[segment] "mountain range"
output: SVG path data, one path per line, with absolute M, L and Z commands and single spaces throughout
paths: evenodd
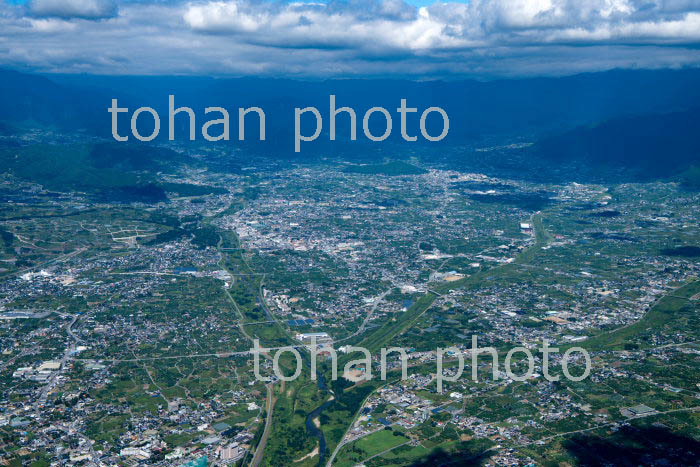
M 448 159 L 459 152 L 494 143 L 526 141 L 535 143 L 523 151 L 526 156 L 545 163 L 582 164 L 601 172 L 629 173 L 631 179 L 651 179 L 679 176 L 700 163 L 700 85 L 700 70 L 619 70 L 562 77 L 535 78 L 486 81 L 464 80 L 460 81 L 352 80 L 299 81 L 290 79 L 138 76 L 53 75 L 30 74 L 0 69 L 0 135 L 10 136 L 38 127 L 111 139 L 111 117 L 107 110 L 113 97 L 132 111 L 138 106 L 154 107 L 165 121 L 169 94 L 176 95 L 177 105 L 191 106 L 200 116 L 206 106 L 224 106 L 235 116 L 237 107 L 260 106 L 267 114 L 267 141 L 259 144 L 245 143 L 252 151 L 262 150 L 282 159 L 299 158 L 292 151 L 293 107 L 316 106 L 327 116 L 329 94 L 336 94 L 338 105 L 352 106 L 360 117 L 369 107 L 382 106 L 394 113 L 401 99 L 407 99 L 409 105 L 421 109 L 433 106 L 443 107 L 450 116 L 450 134 L 440 143 L 406 143 L 395 130 L 386 146 L 377 151 L 378 143 L 351 141 L 346 121 L 339 117 L 337 141 L 330 142 L 327 137 L 306 145 L 304 158 L 321 154 L 352 155 L 366 153 L 401 158 L 401 151 L 422 144 L 431 144 L 439 158 Z M 176 133 L 186 135 L 185 119 L 177 119 Z M 233 136 L 231 141 L 223 144 L 241 145 Z

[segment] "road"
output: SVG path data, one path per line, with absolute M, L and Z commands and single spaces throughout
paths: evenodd
M 4 277 L 5 275 L 14 276 L 18 276 L 23 274 L 23 273 L 42 268 L 47 265 L 63 261 L 71 258 L 75 256 L 88 250 L 88 247 L 81 247 L 69 253 L 62 254 L 56 257 L 43 262 L 20 270 L 14 271 L 10 273 L 0 275 L 0 277 Z
M 337 455 L 342 449 L 346 445 L 368 436 L 384 429 L 383 425 L 382 427 L 368 432 L 360 436 L 353 438 L 347 438 L 347 430 L 342 440 L 338 444 L 332 453 L 326 465 L 327 467 L 331 467 Z M 353 420 L 348 431 L 351 429 L 355 422 L 355 420 Z
M 273 415 L 276 399 L 274 396 L 274 382 L 266 384 L 267 397 L 266 398 L 266 417 L 264 430 L 250 465 L 253 467 L 258 467 L 262 461 L 265 449 L 273 424 Z M 268 318 L 268 322 L 272 323 L 278 327 L 284 335 L 289 336 L 285 329 L 279 322 L 276 316 L 270 311 L 264 298 L 263 288 L 264 274 L 258 285 L 259 301 Z M 238 324 L 240 331 L 251 343 L 252 349 L 253 338 L 245 329 L 245 317 L 235 300 L 227 288 L 224 287 L 224 291 L 240 318 Z M 219 263 L 220 267 L 233 277 L 244 274 L 235 274 L 227 269 L 225 265 L 223 247 L 222 249 L 223 237 L 220 237 L 216 247 L 220 252 L 222 257 Z M 251 353 L 250 351 L 226 353 L 229 355 L 243 355 Z M 247 267 L 251 270 L 251 275 L 258 275 L 246 263 Z M 281 394 L 284 394 L 284 382 L 281 382 Z M 279 349 L 285 347 L 277 347 L 269 350 Z
M 534 252 L 549 243 L 553 236 L 543 228 L 541 214 L 538 213 L 531 216 L 530 221 L 534 228 L 534 233 L 535 241 L 530 247 L 520 253 L 516 258 L 516 262 L 522 263 L 530 260 Z M 401 334 L 411 327 L 415 321 L 427 311 L 432 303 L 432 300 L 422 311 L 415 316 L 411 316 L 405 326 L 394 327 L 388 336 L 381 336 L 382 342 L 388 342 L 396 336 Z M 337 454 L 340 450 L 347 442 L 343 442 L 354 422 L 356 414 L 352 422 L 326 464 L 327 467 L 331 466 Z M 434 299 L 442 294 L 429 288 L 427 295 L 431 295 Z M 511 263 L 508 263 L 495 267 L 488 272 L 493 275 L 499 269 Z M 368 336 L 364 342 L 372 336 Z
M 81 340 L 73 333 L 72 328 L 79 319 L 79 315 L 72 315 L 55 312 L 62 316 L 70 316 L 73 318 L 66 327 L 67 332 L 73 341 L 67 347 L 60 362 L 61 366 L 59 370 L 52 373 L 47 382 L 41 390 L 34 409 L 38 412 L 45 405 L 51 390 L 56 386 L 56 382 L 58 378 L 65 370 L 67 362 L 70 360 L 76 349 L 76 344 Z
M 363 321 L 357 331 L 350 335 L 336 341 L 336 343 L 342 342 L 350 339 L 364 332 L 368 323 L 373 315 L 377 307 L 383 302 L 385 297 L 394 289 L 392 287 L 381 294 L 377 297 L 372 307 L 365 317 Z
M 268 383 L 266 386 L 267 393 L 266 404 L 266 418 L 264 430 L 255 452 L 255 454 L 251 462 L 251 467 L 258 467 L 263 459 L 264 452 L 271 429 L 274 406 L 276 402 L 276 398 L 274 398 L 274 383 Z M 284 386 L 283 384 L 281 391 L 284 392 Z
M 700 406 L 695 406 L 695 407 L 667 410 L 669 411 L 656 412 L 632 417 L 624 421 L 619 421 L 607 423 L 584 429 L 560 433 L 542 438 L 538 440 L 520 444 L 517 446 L 526 446 L 539 443 L 550 440 L 555 438 L 592 431 L 603 428 L 619 425 L 619 424 L 634 420 L 673 413 L 684 412 L 694 412 L 700 410 Z

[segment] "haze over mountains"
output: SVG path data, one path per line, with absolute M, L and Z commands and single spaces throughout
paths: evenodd
M 654 71 L 614 71 L 555 78 L 530 78 L 482 82 L 470 80 L 463 81 L 351 80 L 301 81 L 285 79 L 176 77 L 117 77 L 86 75 L 38 75 L 0 69 L 0 133 L 11 134 L 33 127 L 52 128 L 65 132 L 84 131 L 88 134 L 111 139 L 110 115 L 106 110 L 113 97 L 132 111 L 139 106 L 154 106 L 166 123 L 168 94 L 176 95 L 176 104 L 191 106 L 201 117 L 206 106 L 224 106 L 234 115 L 238 107 L 259 106 L 265 110 L 267 118 L 267 142 L 256 145 L 246 141 L 245 146 L 282 158 L 301 157 L 292 153 L 293 108 L 314 105 L 327 115 L 329 94 L 336 94 L 338 105 L 352 106 L 360 116 L 370 107 L 382 105 L 394 113 L 403 97 L 420 110 L 432 106 L 442 106 L 450 116 L 450 133 L 442 143 L 406 143 L 395 130 L 388 144 L 349 140 L 347 122 L 341 115 L 338 120 L 338 141 L 328 142 L 327 127 L 318 141 L 306 145 L 302 157 L 331 153 L 346 154 L 367 147 L 381 150 L 383 157 L 424 144 L 433 149 L 486 146 L 505 143 L 532 142 L 537 143 L 520 151 L 528 157 L 551 163 L 571 163 L 577 161 L 607 171 L 629 171 L 631 178 L 675 177 L 700 160 L 700 86 L 700 69 Z M 178 141 L 184 141 L 187 133 L 185 118 L 177 120 Z M 416 130 L 418 117 L 414 115 L 408 122 Z M 241 146 L 232 130 L 231 145 Z M 446 151 L 436 157 L 449 158 L 455 151 Z M 205 142 L 200 138 L 197 144 L 220 144 Z

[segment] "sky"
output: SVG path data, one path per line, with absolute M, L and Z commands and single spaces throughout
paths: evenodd
M 697 67 L 700 63 L 700 0 L 467 0 L 463 1 L 399 0 L 329 0 L 325 1 L 221 0 L 167 1 L 157 0 L 0 0 L 0 67 L 35 72 L 149 75 L 172 75 L 318 77 L 411 77 L 420 78 L 546 76 L 607 70 L 617 68 L 645 69 Z

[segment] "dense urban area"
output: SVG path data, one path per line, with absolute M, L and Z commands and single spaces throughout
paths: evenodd
M 63 134 L 29 133 L 1 150 L 16 168 L 0 177 L 0 465 L 134 465 L 372 466 L 457 464 L 502 466 L 553 465 L 695 465 L 700 454 L 700 324 L 700 250 L 699 193 L 670 180 L 639 183 L 533 182 L 524 177 L 463 171 L 413 155 L 376 162 L 350 162 L 332 157 L 287 163 L 210 148 L 174 147 L 152 150 L 179 163 L 143 168 L 108 143 L 77 143 Z M 137 189 L 113 184 L 96 190 L 87 177 L 109 178 L 108 170 L 78 174 L 84 184 L 60 186 L 25 176 L 27 170 L 50 172 L 76 152 L 84 158 L 125 158 L 154 177 Z M 562 377 L 562 354 L 575 346 L 590 353 L 590 375 L 583 379 L 544 379 L 543 371 Z M 502 369 L 507 351 L 522 345 L 536 356 L 530 378 L 514 378 Z M 391 354 L 382 379 L 380 348 L 405 348 L 408 377 L 402 378 L 398 353 Z M 300 377 L 287 381 L 272 371 L 275 359 L 290 376 L 297 365 L 289 346 L 299 350 L 304 363 Z M 570 353 L 568 372 L 580 376 L 586 364 L 580 351 Z M 478 154 L 517 153 L 525 144 L 479 148 Z M 436 372 L 437 349 L 443 349 L 445 379 L 438 391 Z M 250 351 L 256 341 L 265 348 L 257 377 Z M 550 355 L 547 371 L 538 349 L 545 342 L 559 351 Z M 528 365 L 516 353 L 512 366 L 514 374 L 525 374 Z M 496 354 L 472 355 L 472 337 Z M 318 353 L 318 377 L 312 380 L 308 364 L 313 351 Z M 48 154 L 33 168 L 20 162 L 37 153 Z M 456 362 L 477 361 L 458 378 Z M 363 356 L 351 347 L 364 346 L 371 358 L 350 361 Z

